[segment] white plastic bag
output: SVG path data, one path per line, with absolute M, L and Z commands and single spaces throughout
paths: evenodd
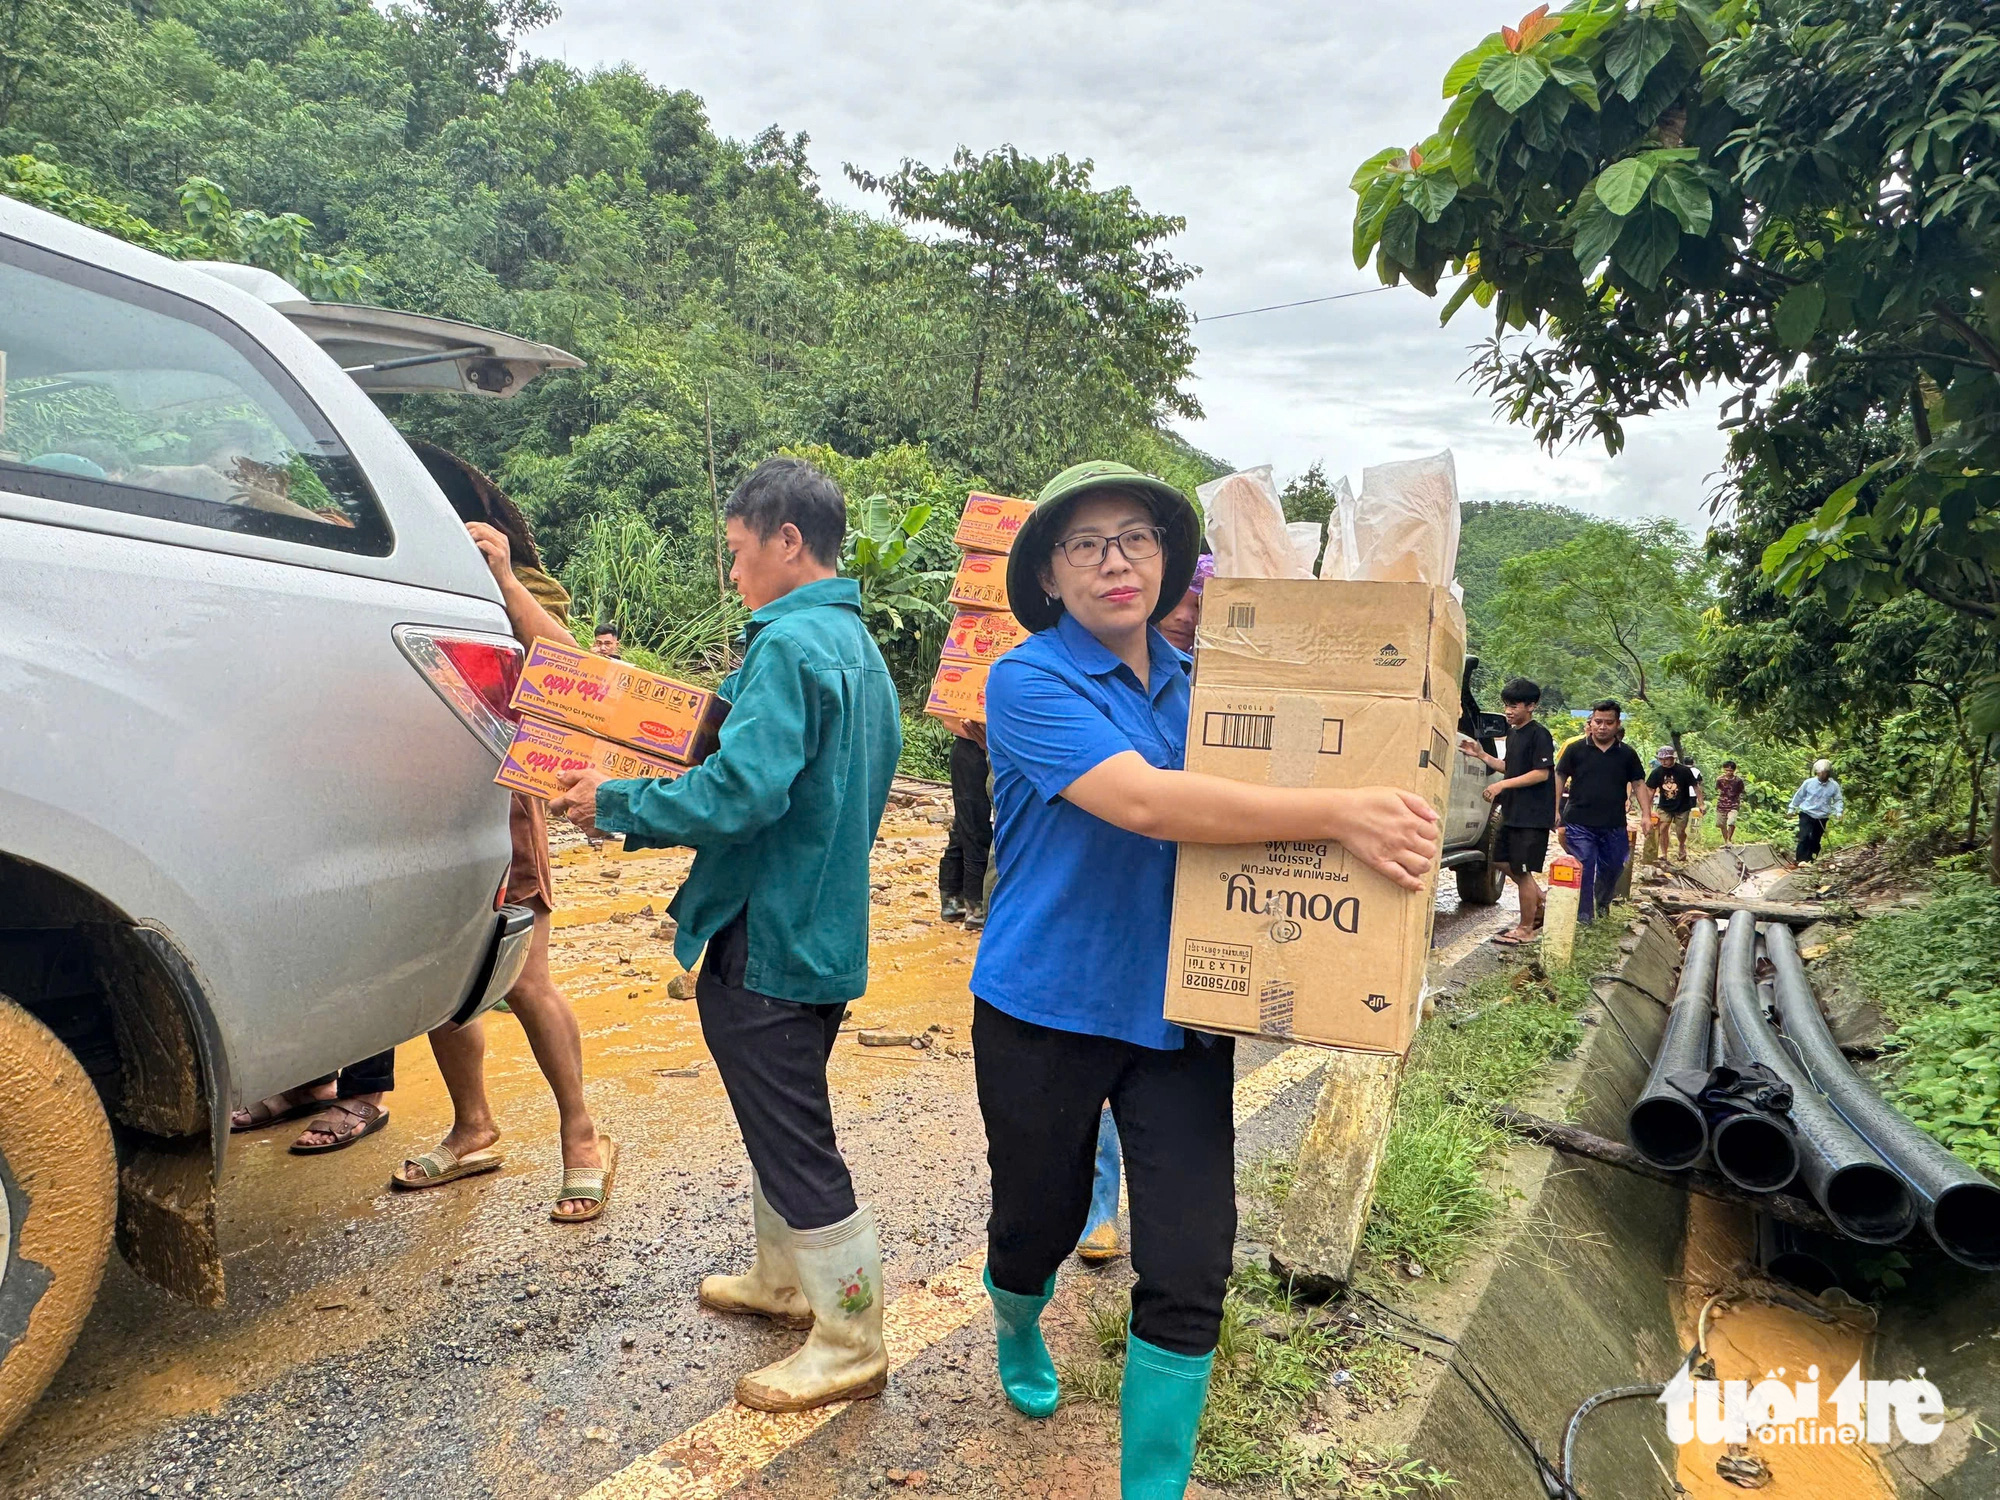
M 1363 469 L 1361 494 L 1351 506 L 1342 506 L 1345 560 L 1350 578 L 1427 583 L 1443 587 L 1453 583 L 1460 532 L 1460 512 L 1453 455 L 1447 450 L 1431 457 Z
M 1311 578 L 1311 568 L 1299 565 L 1298 550 L 1289 534 L 1269 464 L 1223 477 L 1198 487 L 1197 494 L 1207 520 L 1207 532 L 1217 577 L 1294 579 Z
M 1286 530 L 1292 541 L 1299 564 L 1304 571 L 1301 576 L 1309 578 L 1313 576 L 1314 569 L 1319 557 L 1322 540 L 1322 528 L 1319 522 L 1286 522 Z
M 1325 551 L 1319 565 L 1318 578 L 1327 581 L 1349 581 L 1356 576 L 1352 570 L 1355 545 L 1353 534 L 1354 497 L 1348 479 L 1343 475 L 1336 478 L 1332 487 L 1334 507 L 1328 522 Z

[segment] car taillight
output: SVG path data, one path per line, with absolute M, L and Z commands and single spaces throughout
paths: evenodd
M 510 704 L 519 677 L 524 654 L 517 642 L 496 643 L 441 636 L 436 644 L 459 674 L 501 718 L 517 723 L 521 715 Z
M 446 703 L 500 761 L 504 759 L 513 740 L 514 724 L 519 716 L 509 705 L 525 654 L 517 640 L 505 637 L 438 630 L 403 624 L 392 633 L 400 649 Z

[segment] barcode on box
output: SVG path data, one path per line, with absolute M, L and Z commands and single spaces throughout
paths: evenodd
M 1227 994 L 1249 995 L 1253 951 L 1245 946 L 1187 938 L 1184 945 L 1182 967 L 1182 987 Z
M 1253 750 L 1270 750 L 1273 746 L 1274 715 L 1209 711 L 1204 715 L 1203 744 L 1212 747 Z
M 1254 628 L 1256 621 L 1256 607 L 1252 604 L 1231 604 L 1228 608 L 1227 626 L 1232 629 L 1247 629 Z

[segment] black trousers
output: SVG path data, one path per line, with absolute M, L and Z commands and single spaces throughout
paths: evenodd
M 1802 863 L 1815 859 L 1820 850 L 1828 821 L 1800 811 L 1798 815 L 1798 829 L 1795 850 L 1795 862 Z
M 939 867 L 939 888 L 942 896 L 960 896 L 975 904 L 984 899 L 984 887 L 992 840 L 992 813 L 989 792 L 989 765 L 986 750 L 974 740 L 954 736 L 949 762 L 954 811 L 948 842 Z
M 337 1074 L 329 1074 L 310 1081 L 307 1087 L 337 1081 L 337 1099 L 350 1099 L 366 1094 L 393 1091 L 395 1084 L 394 1066 L 395 1052 L 392 1048 L 344 1068 Z
M 696 982 L 697 1009 L 705 1041 L 715 1062 L 767 1201 L 793 1230 L 812 1230 L 841 1222 L 857 1210 L 851 1178 L 834 1136 L 826 1069 L 847 1006 L 803 1004 L 763 995 L 742 987 L 747 951 L 747 915 L 740 914 L 711 939 Z
M 975 999 L 973 1034 L 977 1091 L 987 1134 L 993 1205 L 989 1225 L 988 1273 L 1000 1289 L 1037 1297 L 1077 1243 L 1088 1220 L 1100 1110 L 1108 1098 L 1119 1131 L 1130 1198 L 1134 1271 L 1132 1330 L 1138 1338 L 1173 1353 L 1198 1356 L 1215 1348 L 1236 1230 L 1233 1109 L 1233 1040 L 1190 1037 L 1172 1053 L 1036 1025 Z

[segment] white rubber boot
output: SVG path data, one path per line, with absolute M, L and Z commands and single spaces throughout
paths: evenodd
M 736 1386 L 736 1400 L 753 1409 L 779 1413 L 805 1410 L 835 1402 L 877 1396 L 886 1388 L 888 1361 L 882 1338 L 881 1254 L 873 1212 L 865 1206 L 840 1223 L 816 1230 L 791 1232 L 791 1245 L 804 1294 L 815 1319 L 807 1343 L 788 1358 L 741 1377 Z
M 753 1173 L 753 1216 L 756 1239 L 756 1259 L 751 1271 L 743 1275 L 712 1275 L 702 1279 L 698 1293 L 701 1304 L 719 1312 L 761 1316 L 788 1327 L 803 1329 L 812 1327 L 813 1312 L 800 1288 L 799 1275 L 792 1248 L 792 1231 L 766 1200 Z

